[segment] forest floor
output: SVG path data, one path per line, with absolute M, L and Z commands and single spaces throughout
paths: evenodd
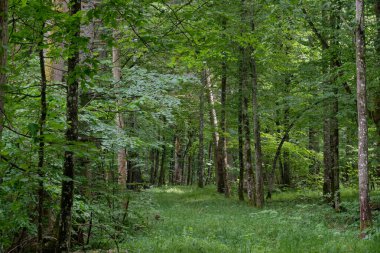
M 380 212 L 373 213 L 375 224 L 373 229 L 367 239 L 362 240 L 358 239 L 358 207 L 356 193 L 346 189 L 342 194 L 342 205 L 346 211 L 338 213 L 328 206 L 322 203 L 320 195 L 316 192 L 292 192 L 275 194 L 274 199 L 267 203 L 265 208 L 261 210 L 248 206 L 246 202 L 239 202 L 236 195 L 228 199 L 221 195 L 216 193 L 214 188 L 199 189 L 188 187 L 169 187 L 151 189 L 140 194 L 145 194 L 147 226 L 130 236 L 120 248 L 129 253 L 138 252 L 197 252 L 300 252 L 368 252 L 373 253 L 380 252 Z M 373 194 L 379 198 L 379 192 Z

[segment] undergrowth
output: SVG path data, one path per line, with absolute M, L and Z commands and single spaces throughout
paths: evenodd
M 374 225 L 367 238 L 363 240 L 358 239 L 358 206 L 354 191 L 342 191 L 343 211 L 339 213 L 334 212 L 332 208 L 322 203 L 320 196 L 315 192 L 289 192 L 277 194 L 262 210 L 247 206 L 246 202 L 239 202 L 234 195 L 231 199 L 226 199 L 221 195 L 216 193 L 214 188 L 199 189 L 187 187 L 169 187 L 152 189 L 142 194 L 153 199 L 145 213 L 146 225 L 143 229 L 135 230 L 121 247 L 129 252 L 195 252 L 297 252 L 380 252 L 380 235 L 379 230 L 380 220 L 378 211 L 373 213 Z

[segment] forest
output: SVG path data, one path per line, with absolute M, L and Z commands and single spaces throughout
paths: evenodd
M 54 0 L 0 0 L 0 252 L 248 252 L 380 252 L 380 0 Z

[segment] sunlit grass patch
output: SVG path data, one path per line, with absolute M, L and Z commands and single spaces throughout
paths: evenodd
M 228 199 L 216 192 L 214 187 L 207 187 L 203 189 L 192 187 L 168 187 L 161 189 L 152 189 L 147 192 L 157 204 L 157 210 L 160 214 L 160 219 L 146 230 L 136 233 L 130 241 L 122 246 L 130 252 L 237 252 L 252 253 L 261 252 L 353 252 L 380 252 L 380 237 L 373 237 L 366 240 L 358 239 L 357 203 L 351 197 L 353 192 L 343 193 L 344 204 L 348 206 L 347 211 L 340 213 L 335 213 L 333 209 L 322 202 L 318 192 L 305 191 L 286 192 L 275 194 L 273 200 L 267 204 L 264 209 L 258 209 L 248 206 L 246 202 L 239 202 L 236 195 Z M 346 194 L 351 198 L 346 199 Z M 379 226 L 377 221 L 374 226 Z

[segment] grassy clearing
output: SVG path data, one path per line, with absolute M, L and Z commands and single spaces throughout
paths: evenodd
M 274 200 L 267 204 L 264 209 L 258 210 L 238 201 L 235 197 L 227 199 L 215 192 L 214 188 L 199 189 L 186 187 L 169 187 L 171 188 L 152 189 L 144 193 L 152 199 L 150 210 L 147 215 L 148 226 L 135 233 L 121 248 L 127 249 L 129 253 L 136 252 L 266 252 L 372 252 L 380 252 L 380 239 L 378 231 L 366 240 L 358 240 L 358 217 L 355 193 L 346 191 L 343 195 L 344 200 L 350 200 L 342 203 L 348 211 L 336 213 L 329 207 L 320 203 L 319 196 L 315 192 L 299 193 L 282 193 L 274 196 Z M 375 227 L 379 228 L 379 213 L 374 213 Z

